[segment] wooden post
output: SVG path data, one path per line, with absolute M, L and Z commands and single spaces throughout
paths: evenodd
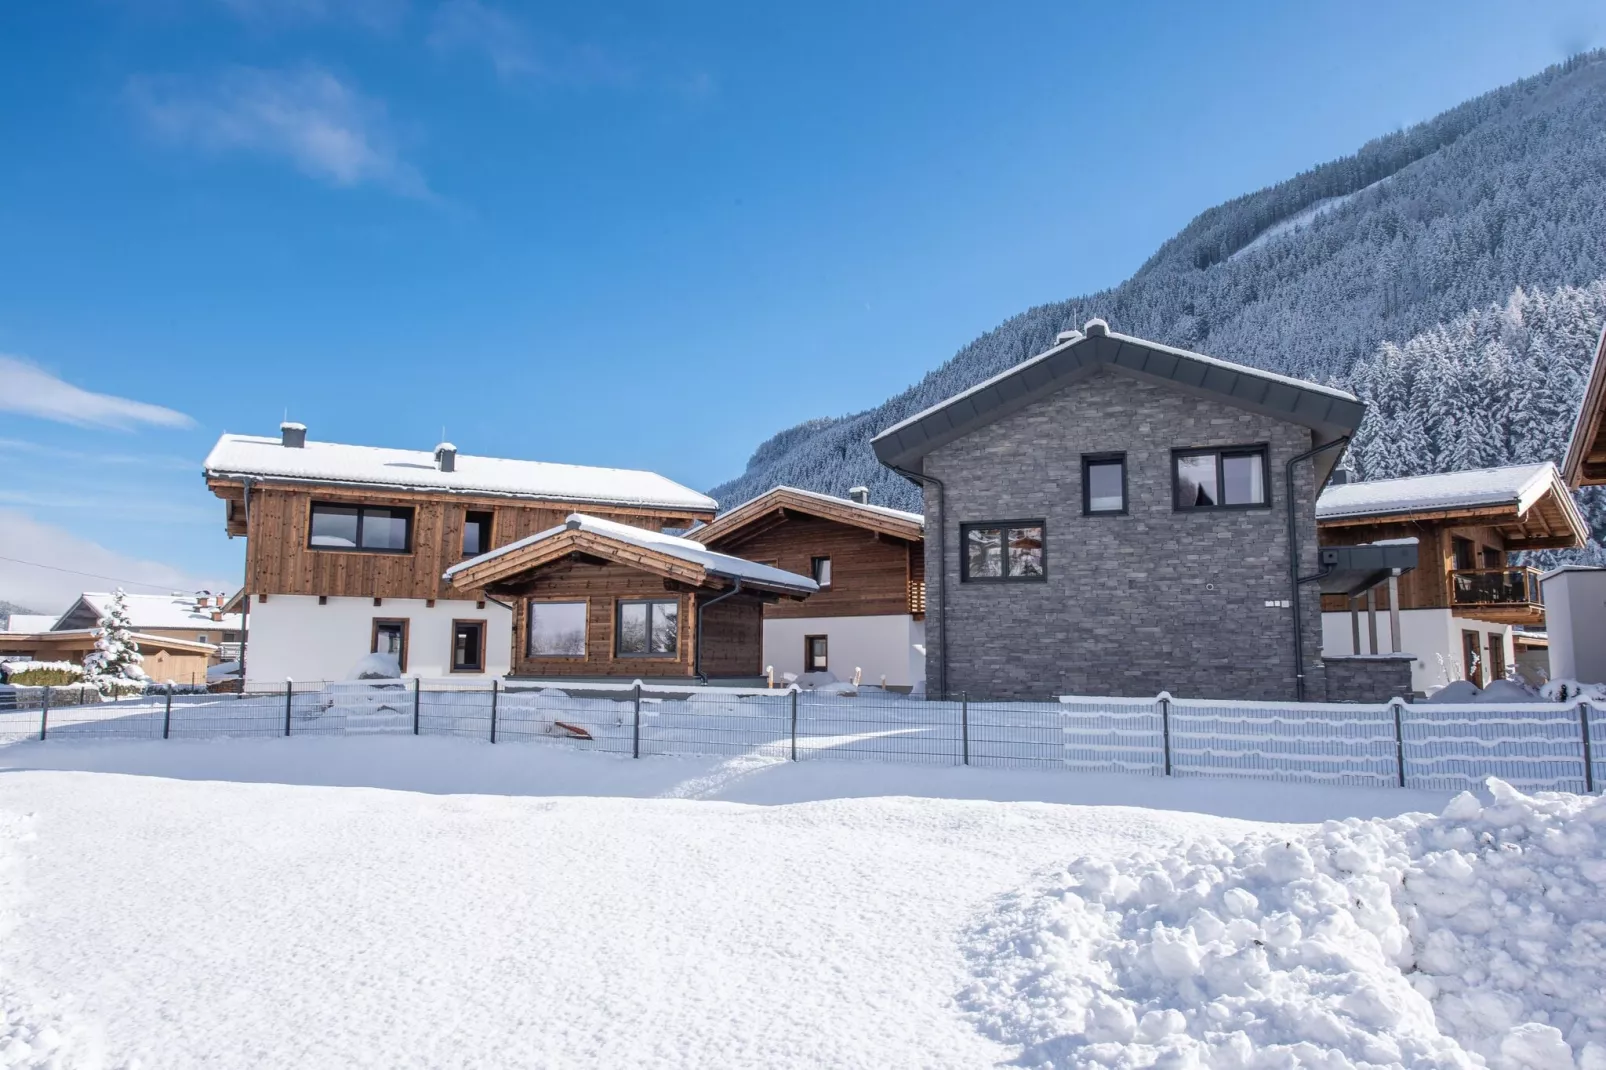
M 173 685 L 169 683 L 166 690 L 164 717 L 162 735 L 163 740 L 169 739 L 172 707 Z
M 1406 780 L 1405 761 L 1403 751 L 1403 735 L 1401 703 L 1399 699 L 1393 699 L 1390 704 L 1392 710 L 1394 723 L 1396 756 L 1398 773 L 1397 778 L 1398 786 L 1402 788 L 1406 787 Z
M 1593 793 L 1595 789 L 1593 771 L 1592 743 L 1590 734 L 1589 701 L 1580 701 L 1578 705 L 1583 751 L 1585 793 Z
M 291 726 L 293 695 L 293 681 L 287 678 L 285 697 L 285 709 L 284 736 L 288 738 L 291 734 Z
M 494 677 L 492 681 L 491 702 L 490 733 L 490 743 L 494 745 L 497 739 L 498 690 L 499 681 Z
M 633 720 L 632 758 L 640 759 L 641 698 L 642 686 L 639 680 L 634 683 L 633 694 L 633 701 L 634 705 Z
M 415 676 L 414 700 L 413 705 L 413 734 L 417 737 L 420 733 L 420 702 L 421 678 Z

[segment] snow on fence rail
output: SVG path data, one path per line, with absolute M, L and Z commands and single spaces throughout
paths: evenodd
M 858 695 L 718 687 L 607 685 L 465 687 L 412 680 L 288 684 L 281 690 L 229 694 L 150 694 L 112 701 L 0 711 L 0 742 L 31 739 L 198 738 L 245 736 L 392 734 L 449 735 L 495 742 L 554 742 L 626 756 L 703 755 L 950 764 L 1181 776 L 1220 776 L 1458 790 L 1493 774 L 1525 790 L 1599 790 L 1606 782 L 1606 707 L 1589 704 L 1328 704 L 1066 696 L 1057 702 L 928 701 L 866 687 Z

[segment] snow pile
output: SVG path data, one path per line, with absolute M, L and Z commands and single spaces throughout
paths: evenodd
M 1529 797 L 1491 778 L 1487 804 L 1463 792 L 1440 815 L 1332 822 L 1294 838 L 1259 833 L 1239 841 L 1197 837 L 1173 852 L 1078 860 L 1047 887 L 1008 897 L 972 932 L 968 947 L 978 977 L 961 999 L 986 1034 L 1025 1047 L 1024 1064 L 1043 1066 L 1490 1066 L 1504 1070 L 1606 1070 L 1606 798 L 1557 794 Z

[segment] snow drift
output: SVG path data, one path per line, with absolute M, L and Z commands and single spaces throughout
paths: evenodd
M 1117 860 L 1080 858 L 1048 884 L 1004 899 L 968 936 L 967 948 L 977 978 L 960 997 L 985 1034 L 1026 1047 L 1023 1064 L 1041 1066 L 1420 1066 L 1606 1070 L 1606 798 L 1561 794 L 1523 795 L 1499 780 L 1487 782 L 1487 801 L 1463 792 L 1438 817 L 1416 814 L 1385 820 L 1336 820 L 1295 838 L 1259 833 L 1235 842 L 1203 836 L 1168 854 L 1138 853 Z

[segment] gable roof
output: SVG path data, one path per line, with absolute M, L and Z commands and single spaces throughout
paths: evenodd
M 1588 538 L 1589 527 L 1552 462 L 1529 464 L 1327 486 L 1316 503 L 1317 523 L 1338 526 L 1396 518 L 1476 519 L 1495 526 L 1513 528 L 1512 537 L 1527 548 L 1581 546 Z
M 563 524 L 529 536 L 457 564 L 446 570 L 443 577 L 459 588 L 478 588 L 507 579 L 578 551 L 629 565 L 698 586 L 722 586 L 724 581 L 741 581 L 744 587 L 802 598 L 819 590 L 813 579 L 708 549 L 702 542 L 577 513 L 570 515 Z
M 262 480 L 485 495 L 710 513 L 718 510 L 714 499 L 652 472 L 456 454 L 452 471 L 441 471 L 431 451 L 362 446 L 307 440 L 301 448 L 286 447 L 279 438 L 224 434 L 203 462 L 207 478 L 236 480 L 247 477 Z
M 883 430 L 872 439 L 872 446 L 883 465 L 915 469 L 926 454 L 1106 368 L 1278 419 L 1307 426 L 1330 440 L 1353 433 L 1360 423 L 1365 407 L 1353 394 L 1334 388 L 1109 331 L 1103 320 L 1094 319 L 1080 332 L 1070 332 L 1050 349 Z M 1317 458 L 1319 475 L 1324 479 L 1338 458 L 1330 452 Z
M 211 619 L 212 609 L 197 609 L 196 596 L 177 593 L 168 595 L 130 594 L 125 594 L 130 626 L 135 630 L 156 628 L 161 629 L 238 630 L 243 626 L 240 614 L 225 614 L 221 622 Z M 92 618 L 96 621 L 103 617 L 113 598 L 111 592 L 84 592 L 77 601 L 54 622 L 58 630 L 72 618 Z
M 1606 484 L 1606 330 L 1602 331 L 1561 471 L 1565 482 L 1570 487 Z
M 923 515 L 781 485 L 740 504 L 696 530 L 696 537 L 705 544 L 714 544 L 743 534 L 754 525 L 784 510 L 843 523 L 912 542 L 923 539 L 925 519 Z
M 28 633 L 41 632 L 50 630 L 59 618 L 54 615 L 24 614 L 14 613 L 9 616 L 5 629 L 0 629 L 0 633 Z

